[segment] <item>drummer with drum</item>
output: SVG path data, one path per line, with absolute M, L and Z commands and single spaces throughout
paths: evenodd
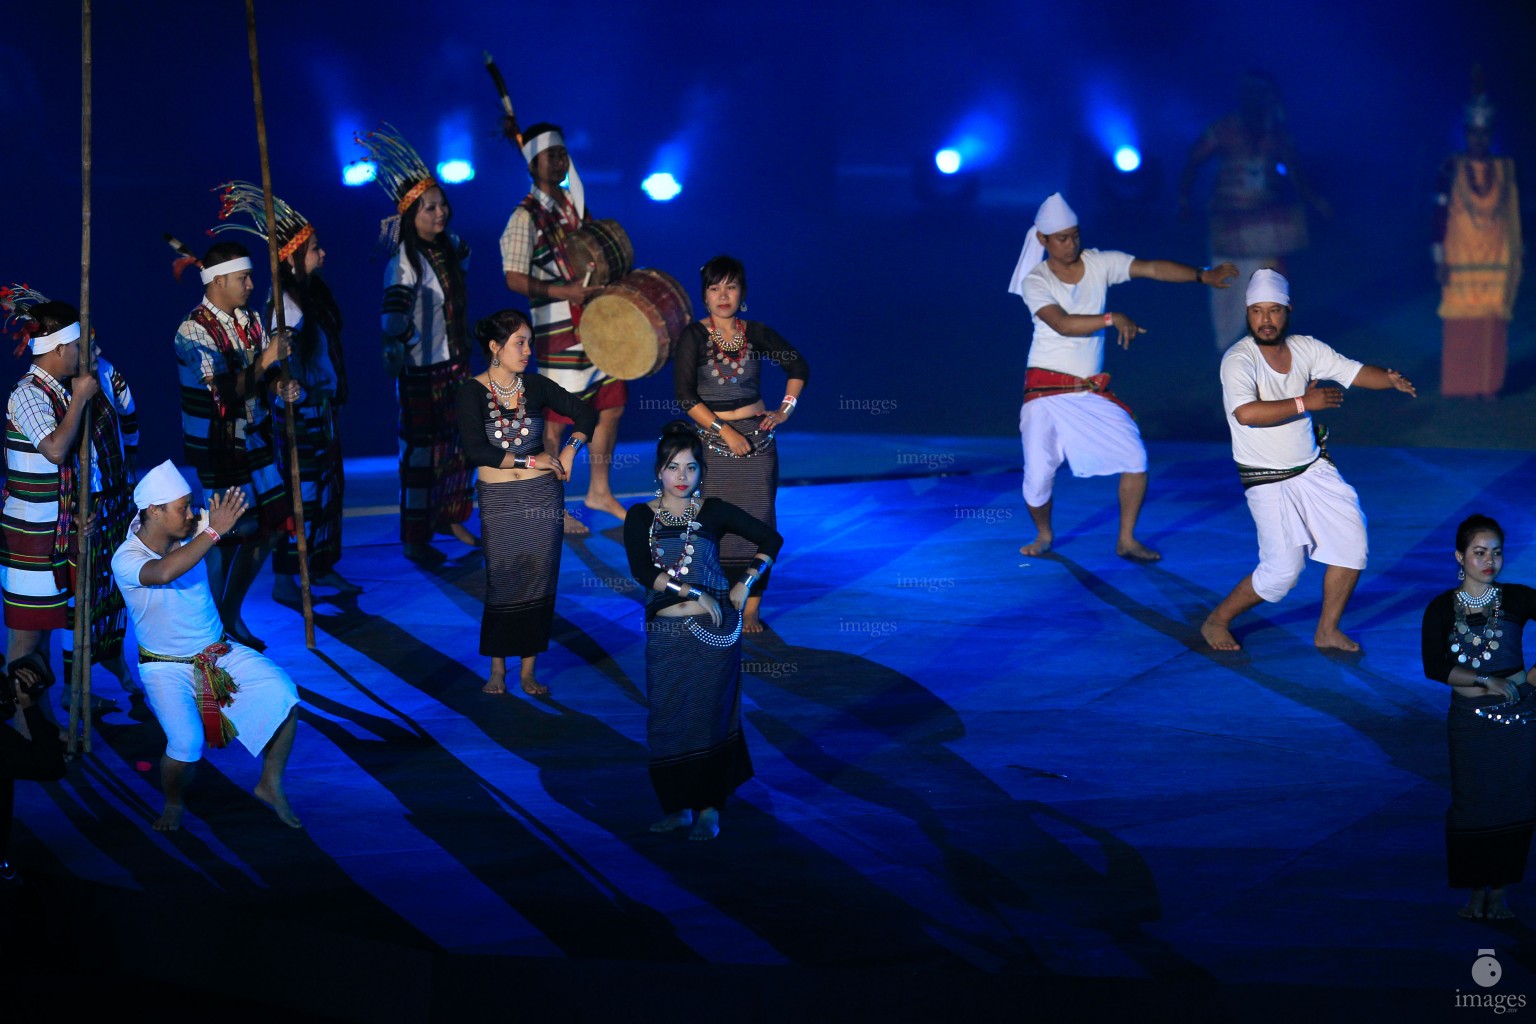
M 623 518 L 626 511 L 611 492 L 610 471 L 619 422 L 627 400 L 626 381 L 612 378 L 592 364 L 577 334 L 583 304 L 599 293 L 604 285 L 628 272 L 634 258 L 627 238 L 615 221 L 592 222 L 587 215 L 583 185 L 570 160 L 560 127 L 542 122 L 523 132 L 521 150 L 534 185 L 512 214 L 500 241 L 506 283 L 511 290 L 529 298 L 536 353 L 541 373 L 600 412 L 589 449 L 590 481 L 584 505 Z M 546 427 L 545 451 L 559 451 L 567 420 L 551 411 Z M 589 529 L 566 512 L 565 531 L 569 536 L 587 534 Z M 569 190 L 560 184 L 569 175 Z

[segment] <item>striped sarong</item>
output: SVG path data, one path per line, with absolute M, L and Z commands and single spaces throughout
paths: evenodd
M 548 649 L 562 551 L 564 502 L 563 483 L 551 472 L 533 478 L 495 483 L 478 482 L 481 531 L 486 563 L 486 592 L 480 636 L 480 654 L 493 657 L 521 657 L 535 655 Z
M 320 396 L 317 400 L 308 397 L 298 408 L 295 434 L 309 566 L 311 576 L 323 575 L 334 569 L 341 558 L 344 480 L 342 451 L 335 424 L 335 411 L 328 397 Z M 290 575 L 298 573 L 297 547 L 292 532 L 284 533 L 273 553 L 273 571 Z M 274 410 L 275 432 L 282 459 L 284 481 L 291 479 L 287 463 L 286 417 L 289 407 L 281 406 Z
M 753 447 L 751 453 L 743 457 L 734 456 L 713 432 L 700 429 L 699 434 L 704 443 L 704 463 L 706 471 L 701 487 L 701 494 L 731 503 L 776 530 L 776 496 L 779 480 L 778 452 L 773 432 L 757 430 L 758 416 L 724 422 L 745 437 Z M 720 565 L 728 581 L 733 584 L 754 561 L 758 548 L 753 542 L 729 533 L 722 541 L 719 557 Z M 766 592 L 772 575 L 770 570 L 761 575 L 753 589 L 753 594 L 760 596 Z
M 467 520 L 471 512 L 470 472 L 464 456 L 457 425 L 456 389 L 469 375 L 468 363 L 452 361 L 421 367 L 405 367 L 398 382 L 401 499 L 400 537 L 403 543 L 427 544 L 436 531 Z

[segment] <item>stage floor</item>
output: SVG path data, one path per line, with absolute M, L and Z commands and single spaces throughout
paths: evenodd
M 426 572 L 399 556 L 391 462 L 352 463 L 343 573 L 368 588 L 359 598 L 317 602 L 318 651 L 305 650 L 299 616 L 256 583 L 246 618 L 300 685 L 304 703 L 288 786 L 306 830 L 288 831 L 249 795 L 258 764 L 240 748 L 214 753 L 199 772 L 182 832 L 157 835 L 159 727 L 111 714 L 61 784 L 18 784 L 14 857 L 53 904 L 58 937 L 98 975 L 344 1018 L 374 1020 L 462 1019 L 475 1008 L 558 1006 L 567 1017 L 821 1019 L 877 1012 L 898 1020 L 956 1014 L 1076 1020 L 1167 1007 L 1194 1019 L 1291 1019 L 1295 1012 L 1448 1015 L 1480 949 L 1496 948 L 1505 973 L 1497 992 L 1536 992 L 1536 955 L 1527 926 L 1462 922 L 1444 878 L 1445 688 L 1421 677 L 1419 617 L 1430 596 L 1454 584 L 1453 528 L 1474 510 L 1496 516 L 1509 532 L 1505 580 L 1536 581 L 1536 452 L 1341 448 L 1335 455 L 1370 518 L 1371 560 L 1344 621 L 1365 653 L 1327 656 L 1310 645 L 1323 572 L 1313 565 L 1289 598 L 1240 622 L 1240 654 L 1203 650 L 1196 624 L 1255 561 L 1255 534 L 1225 445 L 1156 444 L 1142 537 L 1166 556 L 1150 568 L 1114 556 L 1115 481 L 1058 478 L 1056 553 L 1028 559 L 1015 439 L 784 437 L 780 524 L 787 543 L 764 609 L 772 631 L 745 644 L 744 722 L 757 773 L 726 809 L 716 843 L 647 832 L 658 812 L 645 773 L 643 632 L 638 590 L 628 577 L 616 519 L 589 515 L 593 536 L 565 546 L 552 649 L 539 661 L 549 698 L 481 695 L 486 663 L 476 652 L 484 570 L 478 555 L 444 538 L 445 566 Z M 620 490 L 641 490 L 650 458 L 639 445 L 622 448 Z M 1514 892 L 1514 907 L 1536 916 L 1536 899 Z

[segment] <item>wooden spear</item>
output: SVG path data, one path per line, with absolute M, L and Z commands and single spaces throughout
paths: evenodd
M 256 124 L 263 186 L 276 334 L 280 335 L 286 330 L 285 313 L 279 269 L 278 241 L 257 40 L 254 0 L 246 0 L 248 47 L 252 76 Z M 306 534 L 302 504 L 302 489 L 296 431 L 297 403 L 286 402 L 286 447 L 288 458 L 292 509 L 300 574 L 301 596 L 307 649 L 316 650 L 316 643 Z M 286 361 L 282 365 L 280 388 L 285 389 L 289 379 Z
M 91 540 L 86 528 L 91 512 L 92 409 L 88 403 L 81 418 L 76 480 L 77 542 L 78 547 L 75 587 L 73 662 L 70 683 L 71 693 L 68 753 L 75 756 L 84 720 L 83 750 L 91 753 L 90 705 L 91 693 L 91 602 L 93 583 Z M 82 98 L 81 147 L 82 205 L 81 272 L 79 307 L 81 333 L 79 375 L 95 372 L 90 317 L 92 131 L 92 39 L 91 0 L 82 0 Z

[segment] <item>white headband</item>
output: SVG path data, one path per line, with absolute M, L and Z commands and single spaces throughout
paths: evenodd
M 206 285 L 218 277 L 223 275 L 252 269 L 253 265 L 251 259 L 247 257 L 239 257 L 201 270 L 201 282 Z
M 567 147 L 563 136 L 558 130 L 550 129 L 525 140 L 520 150 L 530 166 L 537 155 L 556 146 Z M 584 187 L 573 160 L 568 163 L 569 191 L 579 216 L 585 217 Z
M 192 492 L 183 475 L 170 460 L 166 460 L 146 474 L 134 489 L 133 496 L 136 507 L 141 510 L 152 505 L 164 505 Z
M 1250 306 L 1259 303 L 1274 303 L 1290 307 L 1290 301 L 1287 278 L 1272 269 L 1260 269 L 1253 273 L 1246 289 L 1245 304 Z
M 1065 230 L 1078 224 L 1077 216 L 1059 192 L 1048 197 L 1038 209 L 1034 224 L 1028 235 L 1010 282 L 1009 292 L 1023 297 L 1024 282 L 1029 273 L 1044 257 L 1044 248 L 1038 239 L 1037 233 L 1049 235 Z
M 30 347 L 33 355 L 42 355 L 66 344 L 77 341 L 81 335 L 80 325 L 78 321 L 63 327 L 47 335 L 35 335 L 31 338 Z

